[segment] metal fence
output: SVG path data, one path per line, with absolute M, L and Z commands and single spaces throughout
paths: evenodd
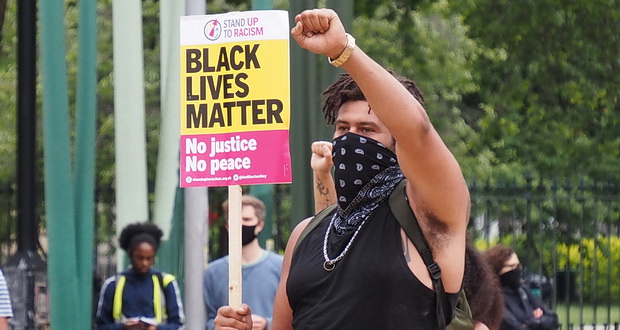
M 478 249 L 484 249 L 499 242 L 515 249 L 523 265 L 532 290 L 560 314 L 564 329 L 619 329 L 620 315 L 620 186 L 616 183 L 600 183 L 544 181 L 525 179 L 523 183 L 475 184 L 471 185 L 472 206 L 470 222 L 470 232 Z
M 477 248 L 485 249 L 499 242 L 516 250 L 524 267 L 531 289 L 561 315 L 562 329 L 620 329 L 620 183 L 601 183 L 542 181 L 524 179 L 522 183 L 510 183 L 482 184 L 474 182 L 470 187 L 472 203 L 470 225 L 470 234 Z M 96 270 L 97 281 L 115 272 L 114 215 L 114 192 L 110 189 L 100 189 L 96 195 L 96 212 L 98 251 Z M 13 186 L 0 187 L 0 266 L 16 249 L 16 198 Z M 293 224 L 285 208 L 275 207 L 275 242 L 285 242 Z M 289 186 L 279 186 L 274 200 L 281 202 L 290 198 Z

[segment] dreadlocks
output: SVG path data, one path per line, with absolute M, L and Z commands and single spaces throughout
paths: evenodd
M 343 104 L 349 101 L 365 101 L 366 99 L 358 85 L 348 73 L 343 73 L 338 76 L 335 82 L 330 85 L 323 93 L 325 100 L 322 110 L 323 113 L 328 125 L 330 125 L 334 123 L 340 108 Z M 415 97 L 422 106 L 424 106 L 424 99 L 422 93 L 414 82 L 398 75 L 391 70 L 386 70 L 391 74 Z

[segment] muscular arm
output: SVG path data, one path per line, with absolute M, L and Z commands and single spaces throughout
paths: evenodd
M 435 261 L 439 264 L 442 270 L 442 281 L 447 292 L 458 292 L 461 286 L 464 269 L 464 261 L 467 221 L 469 216 L 469 192 L 458 164 L 431 124 L 425 110 L 405 88 L 385 70 L 356 47 L 351 58 L 343 66 L 356 81 L 364 93 L 371 107 L 377 116 L 389 129 L 396 141 L 396 151 L 401 169 L 408 180 L 407 191 L 410 206 L 416 215 L 426 238 L 431 247 Z
M 442 268 L 446 292 L 456 292 L 460 288 L 463 272 L 466 229 L 469 209 L 469 193 L 458 163 L 433 127 L 423 107 L 403 85 L 381 66 L 365 54 L 360 48 L 356 47 L 349 58 L 342 66 L 356 82 L 364 94 L 373 112 L 389 130 L 396 141 L 396 151 L 401 169 L 409 181 L 407 188 L 410 203 L 433 250 L 435 259 Z M 296 25 L 291 32 L 294 39 L 303 47 L 315 53 L 333 58 L 339 57 L 347 42 L 344 29 L 336 13 L 328 9 L 318 9 L 304 12 L 296 17 Z
M 410 183 L 408 189 L 410 198 L 418 210 L 433 215 L 435 219 L 444 223 L 447 233 L 464 233 L 468 214 L 469 194 L 459 165 L 432 125 L 423 107 L 391 74 L 365 54 L 361 49 L 355 48 L 350 59 L 341 66 L 352 76 L 363 92 L 373 111 L 389 130 L 396 141 L 396 151 L 401 169 Z

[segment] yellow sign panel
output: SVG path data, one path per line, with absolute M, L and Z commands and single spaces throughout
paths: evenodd
M 287 67 L 281 64 L 288 62 L 288 40 L 267 40 L 265 41 L 249 41 L 243 42 L 185 46 L 181 47 L 181 134 L 209 134 L 273 130 L 288 130 L 290 119 L 289 73 Z

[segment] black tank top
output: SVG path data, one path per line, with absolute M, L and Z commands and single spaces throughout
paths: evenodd
M 297 330 L 304 329 L 320 330 L 335 329 L 388 329 L 392 330 L 405 329 L 418 329 L 423 330 L 438 329 L 434 292 L 419 281 L 411 271 L 405 261 L 400 233 L 401 228 L 389 208 L 389 204 L 385 201 L 371 215 L 361 229 L 348 251 L 331 272 L 324 270 L 323 242 L 326 230 L 331 219 L 331 215 L 326 216 L 322 223 L 300 242 L 292 258 L 290 271 L 287 281 L 287 294 L 293 313 L 293 328 Z M 340 238 L 331 228 L 328 246 L 328 255 L 331 260 L 339 255 L 349 241 L 354 231 L 347 232 Z M 451 300 L 458 300 L 458 295 L 448 294 Z

